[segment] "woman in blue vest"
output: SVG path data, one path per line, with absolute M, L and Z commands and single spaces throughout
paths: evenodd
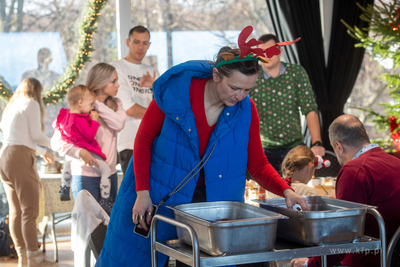
M 285 197 L 287 206 L 291 207 L 297 203 L 307 210 L 308 206 L 306 200 L 294 192 L 282 179 L 269 163 L 263 152 L 260 139 L 258 115 L 254 104 L 248 95 L 256 80 L 260 67 L 256 58 L 251 55 L 241 57 L 240 50 L 224 47 L 219 52 L 215 63 L 204 61 L 189 61 L 176 66 L 166 72 L 154 82 L 154 98 L 144 116 L 135 140 L 134 153 L 122 183 L 112 212 L 105 243 L 95 266 L 151 266 L 150 238 L 145 238 L 133 232 L 135 225 L 147 229 L 145 221 L 151 221 L 152 204 L 158 205 L 166 195 L 170 194 L 191 171 L 199 170 L 199 162 L 206 162 L 203 168 L 178 191 L 174 194 L 159 207 L 157 213 L 173 218 L 173 212 L 165 206 L 202 201 L 244 201 L 244 194 L 247 168 L 255 180 L 270 191 Z M 168 240 L 177 239 L 175 227 L 159 222 L 157 239 Z M 159 254 L 159 266 L 164 266 L 168 256 Z

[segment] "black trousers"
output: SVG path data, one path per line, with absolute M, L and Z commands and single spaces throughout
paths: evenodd
M 281 170 L 281 166 L 284 158 L 291 149 L 292 148 L 278 149 L 270 149 L 264 148 L 264 153 L 266 156 L 269 162 L 272 166 L 278 173 L 282 175 Z
M 121 163 L 121 167 L 123 174 L 124 176 L 127 168 L 129 164 L 129 162 L 133 154 L 133 150 L 127 149 L 118 153 L 119 159 L 120 165 Z

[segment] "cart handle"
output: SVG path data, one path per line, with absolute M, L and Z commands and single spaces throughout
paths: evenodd
M 158 267 L 158 259 L 156 247 L 155 245 L 157 241 L 156 239 L 157 235 L 157 228 L 158 220 L 186 230 L 188 231 L 191 237 L 193 254 L 193 267 L 200 267 L 200 257 L 198 240 L 197 235 L 193 228 L 189 225 L 183 223 L 168 217 L 162 215 L 156 214 L 152 220 L 150 231 L 151 235 L 151 245 L 152 267 Z
M 380 213 L 373 207 L 368 207 L 367 212 L 368 213 L 373 215 L 377 221 L 378 222 L 379 230 L 379 236 L 381 243 L 381 266 L 386 266 L 387 259 L 386 250 L 386 235 L 385 224 L 383 219 Z

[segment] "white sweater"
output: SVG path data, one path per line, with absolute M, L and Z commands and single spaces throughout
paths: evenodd
M 2 119 L 0 126 L 3 132 L 3 147 L 15 145 L 22 145 L 35 150 L 37 155 L 44 155 L 47 151 L 36 144 L 43 146 L 50 147 L 50 140 L 41 130 L 41 126 L 40 107 L 37 101 L 25 97 L 21 97 L 16 99 L 10 108 Z

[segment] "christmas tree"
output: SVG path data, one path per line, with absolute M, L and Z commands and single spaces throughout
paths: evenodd
M 369 23 L 369 28 L 361 29 L 355 26 L 353 27 L 342 21 L 346 26 L 350 35 L 360 41 L 356 46 L 365 48 L 367 52 L 372 54 L 375 58 L 382 59 L 391 59 L 393 62 L 393 68 L 396 69 L 400 64 L 400 54 L 399 50 L 400 40 L 400 5 L 399 1 L 394 1 L 387 3 L 380 1 L 373 5 L 368 5 L 366 9 L 359 4 L 357 4 L 363 11 L 361 18 Z M 379 142 L 382 147 L 389 147 L 394 145 L 400 150 L 400 89 L 400 74 L 386 74 L 380 76 L 381 80 L 387 83 L 391 100 L 387 103 L 381 103 L 385 108 L 384 114 L 379 114 L 371 109 L 365 110 L 367 113 L 366 119 L 372 119 L 378 131 L 390 131 L 390 136 L 389 140 L 383 140 Z

